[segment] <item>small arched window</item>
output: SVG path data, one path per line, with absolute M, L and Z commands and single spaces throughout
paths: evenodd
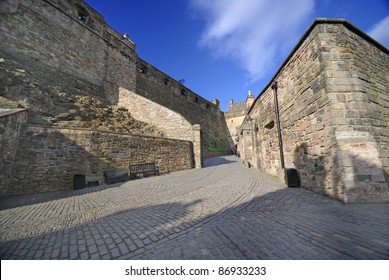
M 86 23 L 88 19 L 89 15 L 86 9 L 83 7 L 77 4 L 76 5 L 77 13 L 77 17 L 79 21 Z
M 141 65 L 139 69 L 139 72 L 142 74 L 147 74 L 148 70 L 146 66 L 145 65 Z
M 163 81 L 163 86 L 166 87 L 169 85 L 169 80 L 166 78 L 164 78 Z

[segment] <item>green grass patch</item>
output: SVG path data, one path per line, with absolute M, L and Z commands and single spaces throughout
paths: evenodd
M 225 152 L 227 151 L 223 148 L 219 148 L 207 147 L 208 151 L 213 152 Z

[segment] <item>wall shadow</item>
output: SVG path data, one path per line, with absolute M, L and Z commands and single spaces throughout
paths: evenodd
M 301 182 L 301 186 L 311 191 L 324 194 L 326 189 L 325 180 L 326 175 L 325 168 L 325 164 L 326 156 L 317 156 L 313 158 L 308 152 L 308 147 L 307 143 L 303 142 L 294 149 L 294 164 L 296 168 Z
M 156 205 L 131 209 L 73 227 L 30 237 L 0 243 L 0 259 L 114 259 L 118 258 L 129 259 L 389 259 L 389 239 L 387 228 L 389 204 L 372 204 L 368 205 L 346 204 L 300 188 L 287 188 L 276 190 L 254 198 L 247 202 L 226 209 L 220 212 L 197 219 L 180 222 L 182 218 L 192 215 L 193 207 L 203 202 L 198 200 L 186 204 L 180 203 L 164 203 Z M 54 250 L 54 246 L 61 249 Z
M 12 176 L 6 196 L 60 191 L 73 189 L 75 175 L 85 175 L 85 185 L 91 186 L 98 182 L 102 185 L 105 181 L 104 171 L 119 170 L 129 173 L 129 164 L 135 164 L 149 162 L 155 162 L 158 166 L 161 174 L 174 171 L 193 168 L 192 143 L 188 141 L 133 135 L 125 133 L 111 132 L 87 129 L 46 127 L 37 125 L 24 125 L 21 133 L 13 167 Z
M 162 237 L 170 234 L 174 234 L 177 230 L 171 229 L 157 233 L 154 229 L 164 227 L 169 227 L 171 223 L 184 217 L 190 213 L 190 209 L 201 202 L 201 200 L 195 200 L 187 204 L 179 203 L 166 203 L 145 207 L 132 208 L 126 203 L 119 203 L 113 206 L 116 213 L 98 219 L 85 222 L 75 226 L 23 238 L 15 238 L 0 242 L 0 259 L 20 259 L 22 253 L 26 259 L 34 259 L 39 255 L 35 249 L 26 247 L 23 251 L 13 249 L 15 245 L 20 248 L 20 244 L 28 245 L 32 243 L 41 244 L 40 248 L 46 249 L 51 251 L 50 255 L 43 254 L 39 257 L 46 259 L 84 259 L 83 254 L 79 255 L 75 255 L 66 249 L 85 247 L 85 250 L 89 256 L 94 253 L 87 251 L 86 246 L 91 245 L 94 240 L 101 239 L 110 242 L 121 243 L 125 242 L 127 246 L 136 249 L 142 248 L 146 245 Z M 49 247 L 55 245 L 67 248 L 57 254 Z M 66 222 L 73 218 L 72 214 L 68 214 L 69 217 L 61 217 L 62 222 Z M 78 243 L 80 239 L 84 240 L 82 245 Z M 118 246 L 108 246 L 113 249 Z M 98 212 L 99 208 L 93 209 Z M 107 246 L 102 246 L 107 250 Z M 82 216 L 86 213 L 80 213 Z
M 299 174 L 303 187 L 309 190 L 332 197 L 347 203 L 376 203 L 389 202 L 389 174 L 382 167 L 362 159 L 356 155 L 342 151 L 332 157 L 327 154 L 323 156 L 310 156 L 307 150 L 308 145 L 304 142 L 295 148 L 294 153 L 294 163 Z
M 66 198 L 82 196 L 88 194 L 96 192 L 100 192 L 108 189 L 115 188 L 119 187 L 126 182 L 121 183 L 107 184 L 103 182 L 97 186 L 87 187 L 80 189 L 73 190 L 73 189 L 59 191 L 39 193 L 28 194 L 22 195 L 18 195 L 7 197 L 0 198 L 0 210 L 10 209 L 23 206 L 27 206 L 46 202 L 64 199 Z
M 74 176 L 78 174 L 86 175 L 85 185 L 79 187 L 86 188 L 88 181 L 98 181 L 99 184 L 104 184 L 104 179 L 103 172 L 119 168 L 128 169 L 129 157 L 116 162 L 111 159 L 113 155 L 109 155 L 101 158 L 85 149 L 101 144 L 95 135 L 89 131 L 86 133 L 81 130 L 75 130 L 78 134 L 74 137 L 78 140 L 72 140 L 59 129 L 52 127 L 46 127 L 25 125 L 22 132 L 19 140 L 19 144 L 14 163 L 11 183 L 9 187 L 8 195 L 33 195 L 39 202 L 52 199 L 57 199 L 71 195 L 74 187 Z M 56 192 L 51 195 L 43 193 Z M 77 142 L 83 142 L 86 145 L 81 145 Z M 8 198 L 5 198 L 0 201 L 5 202 Z M 81 194 L 86 191 L 79 190 Z M 2 202 L 0 207 L 4 207 Z M 61 193 L 57 191 L 66 191 Z M 11 201 L 12 197 L 7 200 Z M 24 200 L 20 197 L 20 201 Z M 27 203 L 29 199 L 25 199 Z M 30 202 L 34 203 L 32 199 Z
M 286 188 L 273 191 L 256 197 L 245 203 L 227 209 L 199 220 L 188 222 L 178 225 L 177 229 L 185 229 L 180 237 L 175 240 L 169 241 L 159 251 L 153 248 L 130 257 L 136 259 L 284 259 L 389 259 L 389 237 L 386 233 L 387 217 L 389 210 L 389 204 L 354 205 L 347 205 L 335 200 L 309 191 L 301 188 Z
M 204 166 L 203 168 L 215 167 L 215 166 L 234 163 L 237 161 L 232 161 L 228 159 L 225 158 L 225 156 L 219 156 L 217 157 L 206 159 L 204 161 Z

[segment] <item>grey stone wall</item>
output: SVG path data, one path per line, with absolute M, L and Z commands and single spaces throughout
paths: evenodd
M 129 110 L 134 118 L 151 124 L 157 127 L 164 132 L 164 137 L 183 140 L 193 141 L 192 123 L 190 123 L 181 115 L 172 110 L 165 107 L 144 97 L 124 89 L 120 89 L 120 93 L 119 104 Z
M 139 136 L 122 133 L 113 133 L 102 131 L 82 129 L 62 129 L 33 125 L 24 125 L 21 131 L 20 140 L 13 166 L 13 170 L 10 183 L 6 191 L 1 195 L 13 195 L 73 189 L 73 175 L 80 174 L 86 175 L 86 180 L 104 182 L 103 171 L 118 169 L 128 170 L 129 164 L 156 162 L 162 174 L 194 167 L 193 145 L 191 142 L 161 138 Z
M 8 84 L 10 73 L 6 71 L 2 73 L 5 83 L 0 89 L 7 98 L 31 108 L 31 119 L 33 123 L 50 124 L 50 119 L 57 114 L 65 113 L 61 101 L 61 93 L 80 96 L 93 96 L 105 104 L 129 103 L 127 93 L 136 94 L 177 113 L 192 125 L 198 124 L 202 127 L 203 157 L 212 156 L 207 151 L 207 147 L 228 148 L 227 136 L 223 113 L 215 105 L 201 97 L 138 57 L 135 51 L 135 44 L 118 33 L 105 23 L 104 18 L 81 0 L 58 1 L 54 0 L 37 1 L 25 0 L 5 0 L 0 2 L 0 56 L 7 63 L 12 61 L 29 76 L 30 83 L 18 83 L 19 95 L 12 94 L 14 83 Z M 151 121 L 149 116 L 144 116 L 138 111 L 133 111 L 139 116 L 141 121 Z M 31 92 L 30 96 L 26 97 L 26 92 Z M 172 134 L 168 129 L 165 134 Z
M 81 1 L 41 1 L 19 0 L 17 1 L 2 1 L 0 8 L 1 17 L 0 21 L 1 39 L 1 48 L 21 57 L 26 57 L 32 59 L 37 63 L 46 65 L 92 83 L 102 85 L 105 78 L 107 83 L 111 82 L 110 72 L 107 61 L 115 61 L 118 52 L 134 57 L 134 50 L 127 46 L 124 39 L 120 39 L 119 34 L 109 35 L 110 30 L 105 28 L 103 18 Z M 78 6 L 88 11 L 87 21 L 78 20 Z M 118 72 L 125 73 L 126 68 L 124 64 Z
M 227 127 L 224 119 L 224 115 L 216 105 L 206 100 L 200 96 L 157 69 L 143 60 L 139 60 L 137 80 L 136 93 L 152 101 L 178 113 L 188 120 L 192 125 L 199 124 L 202 130 L 202 152 L 205 159 L 215 155 L 209 152 L 207 147 L 218 148 L 222 148 L 229 151 L 229 147 L 227 131 Z M 124 94 L 122 98 L 126 98 Z
M 389 130 L 388 103 L 389 97 L 389 51 L 350 24 L 342 20 L 316 20 L 268 85 L 260 94 L 249 113 L 254 122 L 252 129 L 254 136 L 252 146 L 252 165 L 262 169 L 271 174 L 281 174 L 278 140 L 275 119 L 273 95 L 271 85 L 276 79 L 278 83 L 278 96 L 284 155 L 286 168 L 297 168 L 303 187 L 350 203 L 357 202 L 389 202 L 389 172 L 388 168 Z
M 0 197 L 7 193 L 8 186 L 12 177 L 12 174 L 15 158 L 18 148 L 20 132 L 22 124 L 26 123 L 27 119 L 27 112 L 22 109 L 16 109 L 4 110 L 0 108 Z

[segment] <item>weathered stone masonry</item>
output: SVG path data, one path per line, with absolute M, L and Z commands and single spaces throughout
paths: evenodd
M 100 184 L 104 182 L 103 172 L 112 169 L 128 170 L 129 163 L 144 163 L 155 162 L 160 168 L 161 174 L 180 170 L 193 168 L 194 160 L 192 142 L 160 138 L 131 135 L 123 133 L 115 133 L 84 129 L 63 129 L 33 125 L 22 125 L 19 146 L 16 152 L 11 179 L 8 190 L 7 195 L 11 195 L 61 190 L 69 189 L 73 184 L 73 177 L 77 174 L 85 174 L 87 182 L 99 181 Z
M 223 114 L 217 106 L 201 97 L 138 57 L 135 51 L 135 44 L 118 33 L 106 24 L 104 18 L 81 0 L 62 1 L 48 0 L 34 1 L 26 0 L 10 1 L 1 1 L 0 7 L 1 55 L 5 60 L 14 60 L 38 80 L 39 90 L 44 95 L 48 92 L 46 99 L 36 103 L 39 108 L 31 111 L 31 119 L 36 119 L 35 123 L 45 123 L 52 112 L 57 110 L 61 111 L 61 106 L 49 100 L 58 92 L 68 92 L 79 95 L 92 96 L 107 104 L 119 104 L 126 106 L 140 100 L 133 97 L 141 96 L 171 111 L 192 125 L 198 124 L 201 126 L 204 157 L 213 156 L 206 153 L 206 147 L 215 147 L 228 149 L 227 133 Z M 194 135 L 189 128 L 187 135 L 183 135 L 181 129 L 175 133 L 167 128 L 175 125 L 175 120 L 161 118 L 160 127 L 166 127 L 166 136 L 187 140 Z M 131 106 L 132 114 L 136 115 L 140 121 L 158 123 L 152 110 L 137 110 L 137 106 Z M 3 89 L 8 98 L 12 99 L 12 84 Z M 24 98 L 19 98 L 16 102 L 24 102 Z M 33 103 L 35 98 L 31 98 L 27 103 Z M 44 119 L 38 121 L 38 116 Z M 40 69 L 34 65 L 39 64 Z M 23 89 L 29 90 L 25 85 Z
M 254 120 L 249 127 L 247 122 L 242 125 L 240 141 L 240 148 L 248 161 L 253 165 L 271 174 L 277 174 L 280 170 L 280 159 L 274 109 L 273 93 L 271 87 L 274 81 L 278 81 L 278 97 L 282 135 L 286 168 L 297 168 L 302 186 L 313 191 L 331 196 L 348 203 L 359 202 L 389 202 L 389 51 L 362 32 L 344 20 L 329 20 L 319 19 L 314 22 L 273 78 L 260 94 L 248 114 Z
M 183 140 L 179 141 L 167 140 L 165 144 L 154 143 L 156 147 L 165 146 L 169 143 L 177 143 L 179 151 L 170 144 L 169 153 L 152 150 L 165 172 L 187 168 L 200 167 L 203 159 L 220 153 L 208 151 L 208 147 L 229 150 L 226 127 L 223 114 L 217 105 L 204 99 L 137 56 L 134 43 L 114 30 L 106 24 L 103 17 L 81 0 L 60 1 L 56 0 L 42 0 L 38 1 L 26 0 L 0 0 L 0 107 L 7 108 L 24 107 L 28 112 L 28 124 L 25 128 L 35 130 L 30 136 L 41 138 L 44 144 L 49 134 L 35 131 L 50 130 L 49 126 L 56 126 L 57 131 L 50 134 L 61 133 L 64 143 L 73 143 L 72 135 L 61 131 L 66 128 L 73 130 L 73 124 L 83 122 L 83 128 L 87 122 L 97 124 L 101 121 L 97 112 L 103 112 L 107 117 L 104 121 L 109 129 L 116 131 L 128 131 L 134 127 L 150 124 L 148 128 L 134 131 L 134 133 L 151 131 L 150 135 L 161 135 L 165 138 Z M 86 161 L 99 162 L 98 169 L 94 163 L 92 168 L 82 167 L 81 162 L 70 172 L 68 162 L 58 157 L 68 171 L 54 176 L 54 172 L 49 176 L 51 183 L 43 183 L 43 177 L 34 181 L 33 186 L 27 187 L 27 178 L 32 179 L 31 175 L 17 173 L 18 168 L 24 168 L 15 160 L 16 165 L 7 169 L 12 170 L 15 181 L 7 180 L 7 185 L 3 187 L 5 193 L 13 194 L 27 192 L 50 191 L 60 189 L 71 188 L 70 173 L 80 173 L 85 169 L 85 173 L 97 172 L 101 175 L 102 167 L 119 167 L 113 157 L 109 163 L 106 156 L 99 160 L 96 154 L 94 159 Z M 32 159 L 23 158 L 23 148 L 31 157 L 38 153 L 39 144 L 33 152 L 28 153 L 30 138 L 22 136 L 19 147 L 19 159 L 27 166 L 28 160 L 35 164 Z M 138 122 L 130 128 L 126 127 L 126 121 L 113 119 L 116 115 L 111 112 L 114 105 L 121 118 L 127 114 L 122 107 L 126 109 Z M 79 154 L 89 157 L 89 144 L 76 144 L 80 147 Z M 191 150 L 184 156 L 180 147 L 191 142 Z M 117 137 L 113 133 L 110 141 L 108 134 L 103 134 L 107 142 L 116 141 Z M 87 104 L 100 106 L 97 111 L 86 108 Z M 55 187 L 54 180 L 59 180 L 59 185 Z M 132 156 L 130 160 L 142 160 Z M 180 162 L 177 158 L 184 158 L 184 162 Z M 76 103 L 84 99 L 88 102 Z M 76 115 L 82 111 L 83 117 Z M 55 165 L 52 159 L 49 165 Z M 16 182 L 21 182 L 20 188 Z
M 206 100 L 181 84 L 144 61 L 139 58 L 139 73 L 137 77 L 137 94 L 142 96 L 149 100 L 169 109 L 182 116 L 193 125 L 198 124 L 201 126 L 202 134 L 202 146 L 203 158 L 208 158 L 216 155 L 208 151 L 207 147 L 229 149 L 227 130 L 224 115 L 220 110 L 218 106 Z M 120 102 L 126 102 L 131 103 L 133 100 L 128 95 L 122 94 Z M 148 116 L 152 116 L 154 112 L 150 110 L 145 114 L 141 111 L 145 115 L 146 121 L 153 123 Z M 178 133 L 175 135 L 179 136 L 182 134 Z M 129 102 L 127 98 L 130 98 Z
M 8 187 L 12 177 L 12 171 L 13 171 L 16 154 L 18 149 L 20 133 L 22 124 L 26 123 L 27 119 L 27 113 L 25 109 L 10 109 L 12 110 L 0 111 L 0 196 L 7 194 Z

